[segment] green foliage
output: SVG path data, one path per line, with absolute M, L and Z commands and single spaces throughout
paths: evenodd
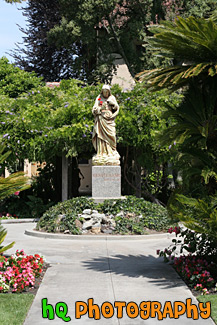
M 10 168 L 10 171 L 16 170 L 16 161 L 26 159 L 30 161 L 44 161 L 53 165 L 55 156 L 62 156 L 63 153 L 70 157 L 76 156 L 90 158 L 93 154 L 93 149 L 91 142 L 94 119 L 91 110 L 96 97 L 100 93 L 102 85 L 88 86 L 75 80 L 62 80 L 59 88 L 51 89 L 47 87 L 40 87 L 16 99 L 6 101 L 4 97 L 0 98 L 0 117 L 4 122 L 0 124 L 0 133 L 7 145 L 12 151 L 11 155 L 3 166 Z M 120 113 L 116 119 L 118 150 L 122 151 L 125 163 L 125 172 L 130 182 L 137 170 L 130 170 L 132 161 L 137 161 L 144 171 L 143 186 L 145 192 L 151 192 L 154 196 L 163 192 L 163 184 L 167 184 L 162 173 L 162 164 L 166 164 L 171 158 L 169 147 L 161 147 L 155 136 L 167 128 L 166 121 L 161 118 L 167 104 L 178 105 L 181 96 L 175 94 L 168 96 L 164 91 L 158 94 L 149 93 L 138 83 L 133 90 L 122 91 L 117 85 L 112 87 L 112 92 L 116 97 L 120 106 Z M 155 186 L 156 182 L 160 186 Z
M 0 95 L 6 95 L 10 97 L 11 98 L 15 98 L 19 96 L 21 94 L 31 90 L 37 87 L 42 84 L 42 82 L 40 78 L 38 78 L 34 72 L 30 73 L 27 72 L 20 69 L 9 63 L 8 59 L 4 57 L 0 59 Z
M 7 234 L 7 230 L 3 228 L 3 227 L 0 223 L 0 255 L 7 250 L 11 248 L 12 248 L 15 243 L 16 242 L 13 242 L 5 246 L 1 246 L 1 245 L 5 239 L 5 238 Z
M 163 68 L 156 69 L 149 71 L 144 71 L 138 75 L 144 80 L 147 86 L 155 90 L 166 88 L 173 90 L 175 90 L 187 84 L 194 78 L 204 79 L 208 76 L 212 77 L 216 75 L 217 55 L 216 48 L 217 30 L 217 26 L 212 19 L 197 18 L 191 17 L 184 19 L 180 17 L 173 22 L 162 21 L 161 24 L 151 28 L 150 30 L 155 34 L 149 41 L 155 54 L 179 62 L 179 64 Z
M 37 225 L 37 229 L 49 232 L 63 232 L 68 229 L 73 234 L 80 234 L 80 230 L 76 226 L 75 221 L 79 219 L 78 214 L 82 213 L 84 209 L 88 208 L 93 210 L 94 209 L 101 213 L 109 214 L 113 214 L 116 225 L 115 233 L 124 234 L 145 234 L 145 228 L 161 231 L 167 229 L 171 224 L 171 220 L 168 218 L 166 209 L 161 206 L 148 202 L 143 199 L 138 199 L 132 196 L 128 196 L 125 200 L 105 200 L 104 203 L 97 205 L 90 199 L 84 197 L 76 198 L 59 203 L 46 211 L 40 219 Z M 118 216 L 117 213 L 123 211 L 125 215 Z
M 196 188 L 204 188 L 208 194 L 213 194 L 217 188 L 214 181 L 217 172 L 216 165 L 217 150 L 216 149 L 217 134 L 216 129 L 216 105 L 217 99 L 216 94 L 217 78 L 213 77 L 206 80 L 205 84 L 191 83 L 188 90 L 184 94 L 184 100 L 177 106 L 168 105 L 167 110 L 163 113 L 163 117 L 169 122 L 168 128 L 163 131 L 159 138 L 160 143 L 164 145 L 176 142 L 176 146 L 178 150 L 174 153 L 176 168 L 182 172 L 182 180 L 186 190 L 191 192 L 191 188 L 196 194 Z
M 3 214 L 3 212 L 8 213 L 12 215 L 16 215 L 19 218 L 37 218 L 41 217 L 44 212 L 55 203 L 53 201 L 46 203 L 42 200 L 42 198 L 26 194 L 27 191 L 28 194 L 28 190 L 18 196 L 12 195 L 1 201 L 0 202 L 0 210 Z M 40 193 L 42 196 L 42 189 Z M 23 196 L 21 195 L 24 194 Z
M 170 203 L 169 207 L 170 213 L 184 223 L 185 226 L 193 230 L 197 233 L 206 235 L 206 237 L 210 239 L 210 241 L 214 242 L 217 248 L 217 200 L 216 196 L 211 197 L 211 196 L 207 197 L 203 199 L 199 199 L 189 198 L 181 194 L 177 194 L 174 199 Z M 175 202 L 178 201 L 178 204 Z
M 0 178 L 0 200 L 1 200 L 13 194 L 18 191 L 22 191 L 29 188 L 31 186 L 28 184 L 29 178 L 24 176 L 24 172 L 19 172 L 12 174 L 7 178 L 1 177 Z M 7 159 L 10 154 L 10 152 L 4 153 L 3 154 L 5 147 L 3 144 L 0 150 L 0 163 L 3 163 L 4 160 Z M 1 171 L 1 166 L 0 169 Z
M 37 229 L 43 230 L 49 232 L 58 232 L 56 231 L 64 232 L 64 230 L 69 230 L 73 234 L 79 234 L 80 230 L 75 224 L 75 220 L 78 219 L 78 214 L 82 213 L 83 210 L 89 208 L 94 210 L 95 205 L 92 200 L 84 197 L 76 198 L 62 202 L 60 202 L 56 205 L 52 207 L 47 211 L 42 216 L 37 224 Z M 61 218 L 61 220 L 57 220 L 60 215 L 64 215 L 64 218 Z
M 167 214 L 167 210 L 163 207 L 157 204 L 146 201 L 142 198 L 137 198 L 133 196 L 127 196 L 127 199 L 111 200 L 106 200 L 101 204 L 99 204 L 99 209 L 104 213 L 116 215 L 123 210 L 127 215 L 127 217 L 116 216 L 115 220 L 117 224 L 116 232 L 127 233 L 129 232 L 134 233 L 144 233 L 144 227 L 149 229 L 153 229 L 159 231 L 167 229 L 171 225 L 171 221 Z

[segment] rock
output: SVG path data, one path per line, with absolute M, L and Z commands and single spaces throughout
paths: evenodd
M 92 209 L 85 209 L 84 211 L 83 209 L 83 214 L 87 214 L 90 215 L 92 211 L 90 210 Z
M 110 219 L 109 224 L 113 227 L 115 228 L 116 227 L 116 223 L 114 219 Z
M 100 222 L 101 224 L 102 220 L 102 217 L 105 215 L 101 214 L 95 214 L 97 213 L 93 214 L 92 213 L 91 218 L 96 224 L 96 222 Z
M 94 213 L 98 214 L 98 211 L 96 210 L 92 210 L 92 214 L 96 214 Z
M 120 212 L 115 216 L 119 217 L 123 217 L 124 216 L 124 212 L 122 211 Z
M 95 234 L 99 234 L 101 231 L 101 227 L 99 224 L 97 225 L 92 226 L 91 231 L 91 232 Z
M 100 227 L 101 229 L 101 223 L 97 222 L 99 223 L 96 223 L 92 225 L 92 229 L 94 227 Z
M 75 226 L 80 229 L 82 229 L 82 224 L 77 218 L 75 221 Z
M 91 215 L 86 214 L 82 214 L 81 217 L 82 218 L 86 220 L 87 220 L 91 219 Z
M 104 224 L 108 224 L 109 220 L 110 220 L 109 216 L 105 216 L 105 214 L 102 218 L 102 223 Z
M 59 215 L 58 216 L 55 222 L 57 224 L 59 224 L 65 217 L 66 219 L 66 215 L 63 214 L 62 216 L 61 214 Z
M 127 212 L 126 217 L 130 218 L 131 217 L 135 217 L 135 213 L 128 213 Z
M 70 231 L 68 230 L 66 230 L 65 229 L 64 234 L 70 234 Z
M 108 234 L 112 234 L 113 232 L 110 228 L 106 228 L 102 230 L 103 233 Z
M 82 230 L 86 230 L 91 228 L 93 224 L 93 222 L 94 221 L 90 220 L 85 222 L 84 223 L 82 226 Z

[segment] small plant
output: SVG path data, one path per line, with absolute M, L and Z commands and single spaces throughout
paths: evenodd
M 7 234 L 7 230 L 3 228 L 1 224 L 0 225 L 0 255 L 7 250 L 11 248 L 12 248 L 15 243 L 15 242 L 10 243 L 10 244 L 5 246 L 1 246 L 1 245 L 3 242 Z M 1 260 L 1 255 L 0 257 L 0 262 Z

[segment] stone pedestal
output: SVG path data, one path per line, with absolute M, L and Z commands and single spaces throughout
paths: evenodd
M 106 199 L 113 199 L 121 198 L 121 167 L 119 166 L 92 166 L 92 198 L 97 202 L 101 202 L 105 200 Z

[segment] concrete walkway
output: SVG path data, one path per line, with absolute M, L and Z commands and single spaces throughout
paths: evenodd
M 106 301 L 114 305 L 114 301 L 136 302 L 139 306 L 142 301 L 158 301 L 162 303 L 162 312 L 165 301 L 179 301 L 186 302 L 187 298 L 192 298 L 192 304 L 198 305 L 197 301 L 170 265 L 166 264 L 156 256 L 156 250 L 166 248 L 171 242 L 168 236 L 151 239 L 137 240 L 83 240 L 46 239 L 28 236 L 24 234 L 25 230 L 31 230 L 35 227 L 33 223 L 25 224 L 8 224 L 3 226 L 9 231 L 4 244 L 15 240 L 16 244 L 8 253 L 13 253 L 18 249 L 23 249 L 28 254 L 41 253 L 51 265 L 47 271 L 25 321 L 24 325 L 62 324 L 66 323 L 56 315 L 53 321 L 42 317 L 42 310 L 41 299 L 48 298 L 47 303 L 55 306 L 59 302 L 67 303 L 68 309 L 67 316 L 71 317 L 70 324 L 81 324 L 120 325 L 143 324 L 145 321 L 147 325 L 163 324 L 206 325 L 214 324 L 211 318 L 194 320 L 183 315 L 176 319 L 165 318 L 159 322 L 156 315 L 145 320 L 139 316 L 133 319 L 129 318 L 124 307 L 122 319 L 117 317 L 117 308 L 114 308 L 114 316 L 110 318 L 101 317 L 98 321 L 83 314 L 80 319 L 75 319 L 75 302 L 80 301 L 87 303 L 88 298 L 93 298 L 93 303 L 101 306 Z

